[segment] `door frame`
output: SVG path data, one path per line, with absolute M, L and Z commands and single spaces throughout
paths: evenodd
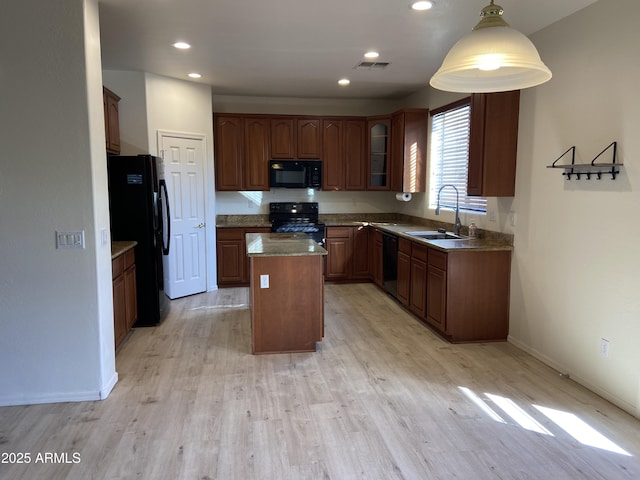
M 202 141 L 204 159 L 203 171 L 204 195 L 205 233 L 205 239 L 206 287 L 207 291 L 217 290 L 217 273 L 215 245 L 216 240 L 215 235 L 216 231 L 215 227 L 216 223 L 215 211 L 215 188 L 213 185 L 213 163 L 211 160 L 212 156 L 206 134 L 193 132 L 157 129 L 157 149 L 158 155 L 164 159 L 163 138 L 168 137 L 177 137 Z

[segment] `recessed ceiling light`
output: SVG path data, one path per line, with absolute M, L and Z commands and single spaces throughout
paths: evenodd
M 191 48 L 191 45 L 185 42 L 177 42 L 173 44 L 174 47 L 178 49 L 187 49 Z
M 201 78 L 202 76 L 201 74 L 194 72 L 188 74 L 188 77 L 196 79 Z
M 364 57 L 370 59 L 377 58 L 379 57 L 379 53 L 375 51 L 369 51 L 364 54 Z
M 350 84 L 350 80 L 346 78 L 345 78 L 338 80 L 338 84 L 342 86 L 346 86 Z
M 417 1 L 415 2 L 410 5 L 413 10 L 415 10 L 422 11 L 431 9 L 434 5 L 434 1 L 424 0 L 422 1 Z

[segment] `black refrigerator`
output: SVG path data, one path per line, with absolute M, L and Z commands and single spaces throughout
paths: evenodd
M 166 186 L 161 172 L 162 164 L 160 158 L 148 155 L 136 156 L 111 156 L 107 157 L 111 237 L 112 241 L 136 241 L 135 254 L 138 319 L 134 327 L 154 326 L 162 322 L 168 313 L 169 299 L 164 293 L 163 284 L 162 256 L 169 254 L 170 225 L 169 205 Z

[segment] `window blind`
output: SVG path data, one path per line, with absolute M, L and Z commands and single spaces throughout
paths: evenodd
M 432 118 L 430 159 L 430 178 L 429 207 L 435 209 L 437 204 L 438 192 L 443 185 L 452 184 L 459 190 L 459 209 L 477 212 L 486 212 L 487 201 L 485 197 L 467 196 L 468 157 L 469 149 L 470 119 L 471 108 L 469 102 L 435 114 Z M 456 202 L 456 191 L 452 188 L 443 188 L 440 197 L 440 206 L 455 208 Z

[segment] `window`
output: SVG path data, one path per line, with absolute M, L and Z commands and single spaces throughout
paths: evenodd
M 431 143 L 430 156 L 430 176 L 429 207 L 435 209 L 437 204 L 438 192 L 443 185 L 452 184 L 459 190 L 459 209 L 479 213 L 486 213 L 487 201 L 485 197 L 473 196 L 467 196 L 468 157 L 469 149 L 470 117 L 471 110 L 469 98 L 432 111 Z M 456 191 L 452 188 L 444 188 L 440 196 L 440 206 L 455 208 L 456 202 Z

